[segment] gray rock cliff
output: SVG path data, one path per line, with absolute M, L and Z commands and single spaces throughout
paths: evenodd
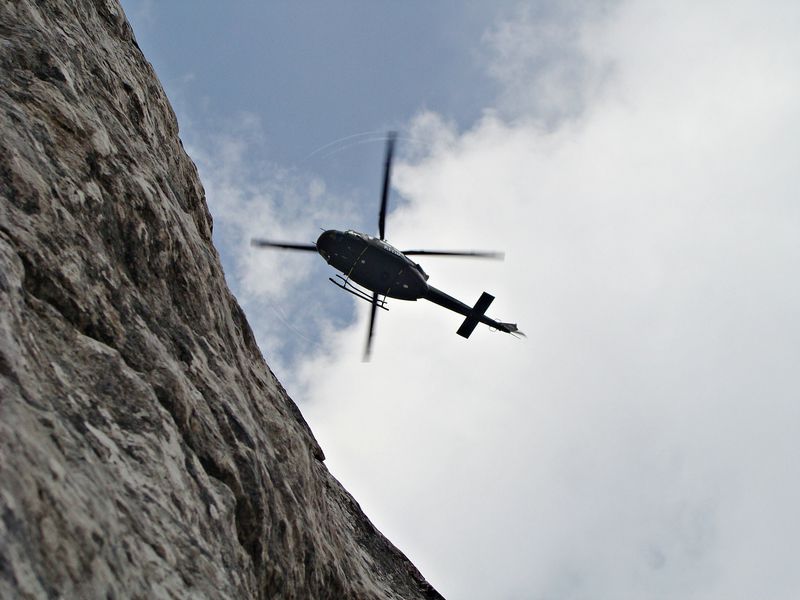
M 406 558 L 372 526 L 355 501 L 327 471 L 321 450 L 300 413 L 262 359 L 244 315 L 228 289 L 211 238 L 212 223 L 197 172 L 180 143 L 176 119 L 154 72 L 142 54 L 117 0 L 0 0 L 0 457 L 0 598 L 441 598 Z

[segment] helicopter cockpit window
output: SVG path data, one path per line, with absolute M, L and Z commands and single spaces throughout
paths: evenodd
M 420 264 L 416 263 L 413 263 L 416 268 L 426 281 L 430 278 L 429 277 L 428 274 L 424 271 Z

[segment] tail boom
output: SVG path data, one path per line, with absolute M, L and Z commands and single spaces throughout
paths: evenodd
M 468 339 L 479 323 L 483 323 L 496 330 L 515 335 L 523 335 L 514 324 L 499 322 L 485 315 L 486 311 L 494 299 L 492 295 L 484 292 L 472 308 L 468 305 L 429 285 L 425 299 L 466 317 L 457 331 L 457 334 Z

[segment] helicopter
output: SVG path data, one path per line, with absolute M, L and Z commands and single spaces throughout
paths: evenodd
M 393 156 L 397 133 L 389 131 L 385 153 L 383 183 L 378 221 L 379 238 L 352 230 L 324 230 L 314 244 L 293 243 L 253 238 L 250 244 L 256 247 L 316 252 L 330 265 L 340 272 L 328 280 L 342 289 L 371 304 L 371 309 L 364 357 L 364 361 L 369 361 L 378 308 L 388 311 L 387 298 L 411 301 L 424 299 L 464 316 L 464 320 L 456 333 L 468 339 L 480 322 L 495 330 L 517 336 L 525 336 L 514 324 L 497 321 L 484 314 L 495 297 L 484 291 L 475 304 L 470 306 L 428 284 L 429 275 L 409 256 L 451 256 L 502 259 L 504 254 L 497 252 L 419 250 L 399 250 L 385 240 L 385 226 Z

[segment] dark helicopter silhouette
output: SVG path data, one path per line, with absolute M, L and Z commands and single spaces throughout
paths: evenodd
M 387 140 L 382 193 L 379 217 L 379 238 L 351 230 L 344 231 L 326 230 L 320 235 L 315 244 L 289 243 L 252 238 L 251 244 L 258 247 L 268 247 L 317 252 L 332 266 L 343 274 L 336 274 L 336 279 L 328 278 L 333 284 L 372 304 L 364 360 L 369 359 L 377 309 L 387 310 L 386 297 L 412 301 L 425 299 L 464 316 L 464 320 L 456 333 L 467 339 L 480 322 L 496 330 L 515 335 L 524 335 L 515 324 L 500 322 L 490 318 L 484 314 L 495 297 L 484 291 L 474 306 L 469 306 L 427 283 L 429 277 L 420 266 L 408 257 L 417 255 L 503 258 L 503 254 L 496 252 L 414 250 L 400 251 L 385 241 L 385 225 L 392 163 L 396 134 L 390 131 Z

